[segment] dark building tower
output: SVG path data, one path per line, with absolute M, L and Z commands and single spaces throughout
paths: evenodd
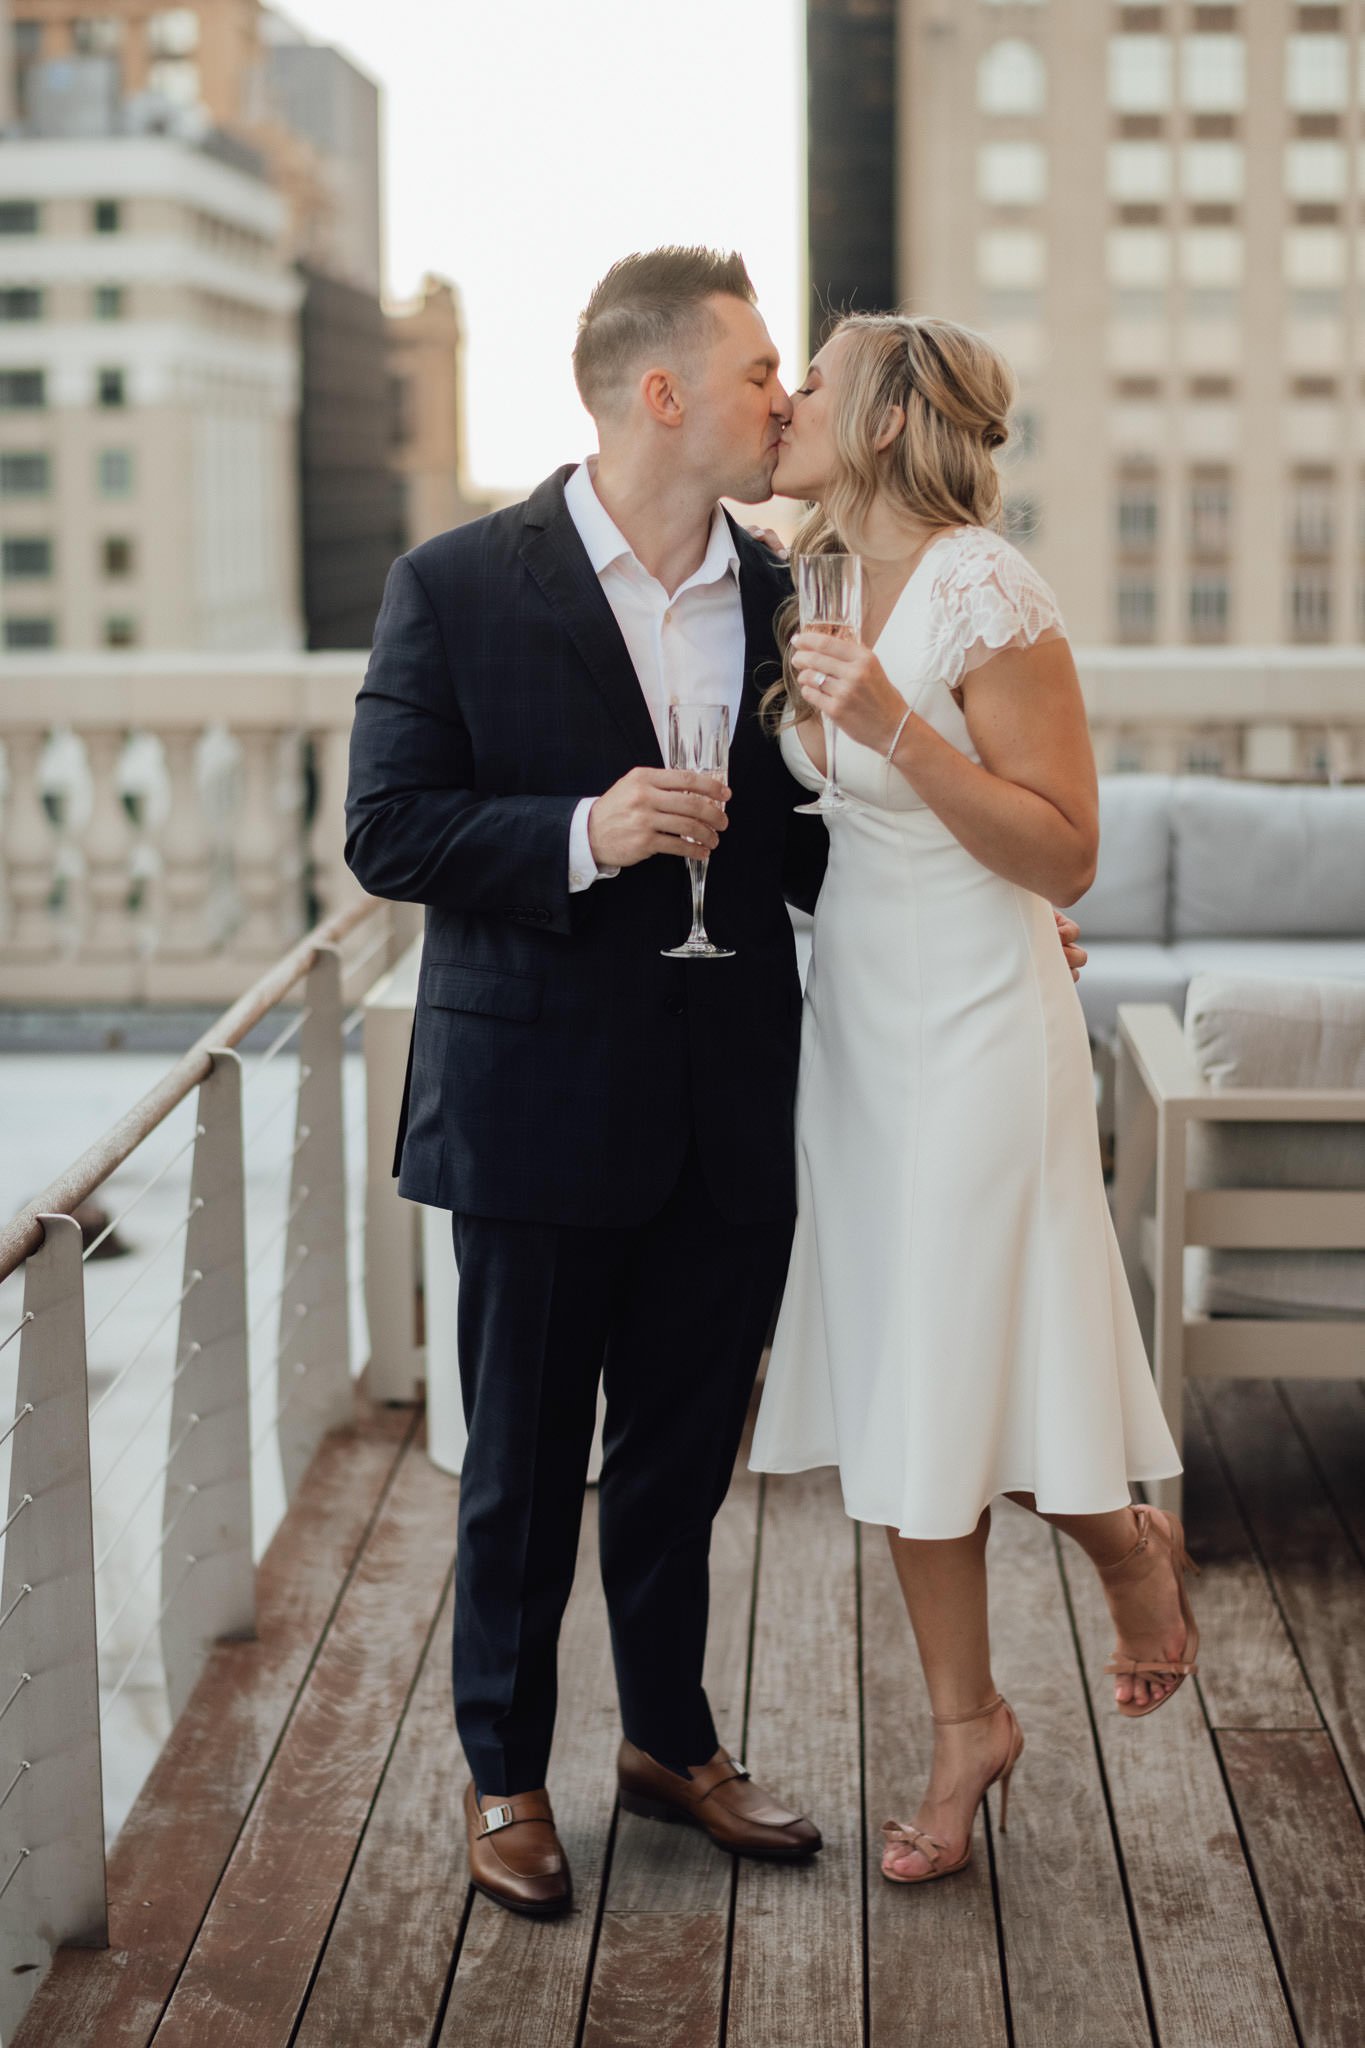
M 302 400 L 300 419 L 300 477 L 304 603 L 308 646 L 313 649 L 368 648 L 389 565 L 405 548 L 401 486 L 392 466 L 392 423 L 388 402 L 385 323 L 374 294 L 303 266 L 305 293 L 301 314 Z
M 807 0 L 810 338 L 813 351 L 823 337 L 830 311 L 887 309 L 897 304 L 895 206 L 896 182 L 897 0 Z

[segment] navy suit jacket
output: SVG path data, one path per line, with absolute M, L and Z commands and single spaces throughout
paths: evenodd
M 685 862 L 660 855 L 571 895 L 567 847 L 574 808 L 640 764 L 662 766 L 655 730 L 617 623 L 564 503 L 565 467 L 522 504 L 433 538 L 392 565 L 351 737 L 346 861 L 372 894 L 427 907 L 419 992 L 396 1169 L 404 1197 L 472 1214 L 557 1224 L 620 1226 L 645 1220 L 662 1206 L 694 1141 L 713 1197 L 734 1222 L 778 1220 L 794 1213 L 793 1110 L 801 1011 L 787 897 L 812 906 L 828 843 L 821 821 L 790 817 L 802 794 L 756 716 L 760 694 L 779 672 L 771 622 L 790 585 L 783 567 L 736 526 L 747 650 L 742 702 L 731 747 L 729 825 L 710 864 L 705 913 L 712 938 L 735 949 L 733 959 L 687 963 L 660 957 L 687 933 L 691 905 Z

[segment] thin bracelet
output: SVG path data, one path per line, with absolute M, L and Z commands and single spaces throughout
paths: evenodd
M 911 715 L 911 707 L 908 705 L 896 729 L 884 758 L 891 764 L 894 760 L 894 756 L 906 725 Z

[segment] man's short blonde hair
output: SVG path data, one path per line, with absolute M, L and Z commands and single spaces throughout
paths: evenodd
M 597 285 L 580 317 L 573 357 L 575 381 L 584 406 L 595 418 L 618 409 L 636 373 L 678 351 L 694 351 L 714 340 L 718 324 L 707 300 L 721 293 L 754 305 L 757 296 L 741 255 L 703 248 L 668 246 L 618 260 Z

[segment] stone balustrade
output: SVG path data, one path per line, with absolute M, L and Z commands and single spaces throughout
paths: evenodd
M 224 1002 L 314 921 L 357 894 L 341 858 L 347 735 L 366 656 L 356 653 L 247 656 L 123 654 L 7 657 L 0 674 L 0 1002 L 13 1007 L 58 1002 Z M 1081 649 L 1078 660 L 1101 771 L 1206 772 L 1292 780 L 1365 780 L 1365 649 Z
M 249 657 L 119 655 L 8 661 L 0 673 L 0 1000 L 10 1006 L 76 1002 L 218 1003 L 230 997 L 313 923 L 359 895 L 342 858 L 347 740 L 365 656 L 351 653 Z

